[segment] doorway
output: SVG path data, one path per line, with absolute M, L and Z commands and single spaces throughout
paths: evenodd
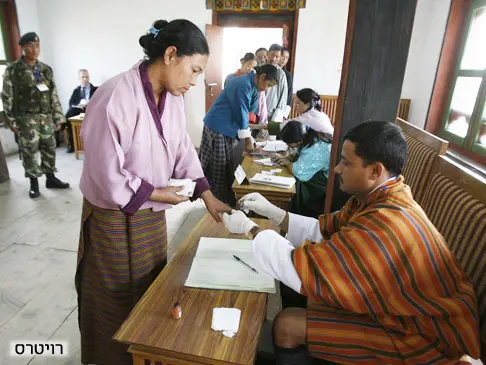
M 257 49 L 262 47 L 267 48 L 272 44 L 281 44 L 283 37 L 283 28 L 248 28 L 230 27 L 228 28 L 223 28 L 223 48 L 222 71 L 222 81 L 230 74 L 234 72 L 241 67 L 240 59 L 248 52 L 255 53 Z
M 263 12 L 243 11 L 239 12 L 223 11 L 219 12 L 213 11 L 212 24 L 206 25 L 206 36 L 210 49 L 210 55 L 205 74 L 206 98 L 206 114 L 223 88 L 223 81 L 227 75 L 235 72 L 240 66 L 240 60 L 246 52 L 254 52 L 261 47 L 267 48 L 274 43 L 281 45 L 291 50 L 289 61 L 286 68 L 292 73 L 294 66 L 298 20 L 299 11 Z M 224 44 L 226 37 L 227 41 L 233 39 L 230 44 Z

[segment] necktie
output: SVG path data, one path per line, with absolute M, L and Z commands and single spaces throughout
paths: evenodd
M 85 87 L 82 87 L 81 90 L 81 99 L 86 99 L 86 91 Z

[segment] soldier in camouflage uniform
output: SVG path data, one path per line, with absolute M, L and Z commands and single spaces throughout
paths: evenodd
M 23 56 L 8 66 L 4 75 L 2 97 L 6 124 L 18 137 L 26 177 L 30 178 L 31 184 L 29 196 L 35 198 L 39 196 L 38 178 L 46 173 L 46 188 L 66 189 L 70 185 L 61 181 L 54 176 L 56 151 L 55 132 L 65 121 L 54 80 L 51 67 L 39 61 L 40 46 L 39 39 L 36 33 L 30 32 L 20 38 L 19 44 L 22 48 Z M 41 165 L 38 164 L 37 154 L 40 149 L 41 159 Z

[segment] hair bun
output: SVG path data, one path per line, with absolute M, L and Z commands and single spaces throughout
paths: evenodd
M 153 27 L 157 29 L 158 30 L 162 30 L 168 23 L 168 21 L 164 20 L 158 20 L 153 23 Z

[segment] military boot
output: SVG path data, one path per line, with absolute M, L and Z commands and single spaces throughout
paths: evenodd
M 40 193 L 39 190 L 38 179 L 36 178 L 30 178 L 30 184 L 29 197 L 33 199 L 39 197 Z
M 46 182 L 46 188 L 51 189 L 66 189 L 70 187 L 69 183 L 62 182 L 62 181 L 55 177 L 56 176 L 52 173 L 47 173 L 46 176 L 47 177 Z

